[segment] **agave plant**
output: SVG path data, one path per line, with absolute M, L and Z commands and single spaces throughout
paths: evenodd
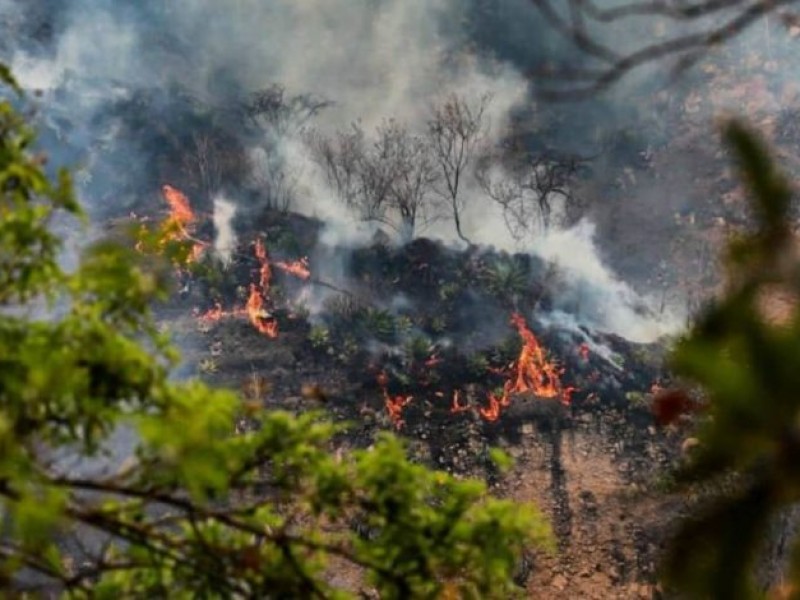
M 428 338 L 420 335 L 415 335 L 408 340 L 404 346 L 404 361 L 406 365 L 410 365 L 423 362 L 429 358 L 434 352 L 434 347 Z
M 527 270 L 522 262 L 510 257 L 503 257 L 495 260 L 486 270 L 484 274 L 484 278 L 486 289 L 494 296 L 500 298 L 514 298 L 523 294 L 528 288 L 528 274 Z
M 309 341 L 312 347 L 317 350 L 326 348 L 330 342 L 330 332 L 328 328 L 323 325 L 314 325 L 311 329 L 308 336 Z
M 365 326 L 368 332 L 377 339 L 387 342 L 392 341 L 396 335 L 395 317 L 388 311 L 381 309 L 368 309 L 365 315 Z

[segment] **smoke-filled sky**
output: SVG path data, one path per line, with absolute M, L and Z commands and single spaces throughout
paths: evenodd
M 594 153 L 586 144 L 597 139 L 597 128 L 627 127 L 626 118 L 652 109 L 630 101 L 632 86 L 653 85 L 664 78 L 634 77 L 611 94 L 582 105 L 563 108 L 555 126 L 554 108 L 537 106 L 522 70 L 562 47 L 527 0 L 496 2 L 453 0 L 161 0 L 0 0 L 0 57 L 9 62 L 25 87 L 42 90 L 42 116 L 47 134 L 43 138 L 54 160 L 78 168 L 84 200 L 95 213 L 112 214 L 117 206 L 123 214 L 142 197 L 152 196 L 160 186 L 159 151 L 148 134 L 183 123 L 188 131 L 193 122 L 181 112 L 197 101 L 223 110 L 255 91 L 279 82 L 291 94 L 313 94 L 334 103 L 314 121 L 319 130 L 331 132 L 357 122 L 368 132 L 389 117 L 407 124 L 411 129 L 423 127 L 433 105 L 451 91 L 473 99 L 490 92 L 492 99 L 488 113 L 490 142 L 501 143 L 515 114 L 538 123 L 549 144 Z M 640 315 L 643 301 L 604 265 L 593 239 L 594 227 L 586 221 L 568 230 L 553 230 L 519 246 L 509 238 L 502 215 L 469 184 L 466 189 L 469 205 L 464 224 L 474 242 L 535 253 L 560 264 L 575 281 L 575 292 L 592 297 L 586 324 L 645 340 L 674 326 Z M 328 239 L 355 240 L 353 219 L 311 165 L 301 139 L 288 137 L 278 145 L 282 160 L 293 168 L 301 189 L 296 209 L 328 221 Z M 111 117 L 115 103 L 136 101 L 140 96 L 149 102 L 147 120 L 123 126 Z M 242 135 L 250 153 L 275 142 Z M 453 239 L 452 229 L 439 223 L 426 234 Z M 231 189 L 218 191 L 234 204 L 246 201 Z M 175 97 L 188 98 L 183 105 L 176 104 Z

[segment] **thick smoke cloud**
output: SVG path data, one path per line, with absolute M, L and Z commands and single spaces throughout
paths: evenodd
M 85 199 L 92 208 L 118 206 L 122 212 L 135 203 L 116 193 L 123 177 L 134 195 L 152 195 L 161 184 L 150 171 L 158 148 L 126 138 L 132 127 L 106 117 L 114 101 L 136 102 L 141 95 L 151 102 L 152 121 L 138 124 L 139 130 L 159 131 L 163 122 L 181 122 L 170 92 L 183 89 L 195 101 L 210 105 L 221 113 L 251 92 L 279 83 L 291 94 L 312 93 L 334 102 L 314 122 L 321 130 L 331 132 L 358 121 L 367 132 L 387 118 L 395 118 L 413 127 L 423 127 L 432 104 L 453 91 L 475 99 L 487 91 L 493 95 L 488 117 L 495 143 L 505 134 L 513 111 L 537 114 L 525 77 L 508 59 L 513 50 L 498 43 L 505 32 L 485 33 L 475 21 L 479 3 L 445 0 L 240 0 L 234 3 L 205 0 L 124 3 L 107 0 L 0 0 L 0 19 L 20 42 L 2 49 L 24 86 L 43 91 L 43 118 L 51 135 L 45 139 L 55 156 L 77 168 Z M 580 304 L 588 324 L 645 340 L 665 330 L 639 307 L 645 302 L 602 265 L 588 225 L 519 242 L 510 240 L 501 214 L 474 187 L 465 191 L 471 202 L 464 221 L 473 241 L 511 250 L 532 251 L 558 263 L 575 282 L 565 293 L 565 302 Z M 298 182 L 296 209 L 330 221 L 323 241 L 353 242 L 364 237 L 314 167 L 299 134 L 279 141 L 241 133 L 248 153 L 267 147 L 289 166 Z M 425 234 L 452 240 L 452 227 L 441 222 Z M 525 9 L 518 0 L 507 11 L 509 28 Z M 227 190 L 208 189 L 207 204 L 220 192 L 233 202 L 245 201 Z M 476 41 L 476 31 L 486 39 Z M 58 150 L 60 144 L 73 151 Z

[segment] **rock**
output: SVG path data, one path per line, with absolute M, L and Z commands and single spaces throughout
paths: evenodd
M 551 582 L 551 586 L 560 591 L 562 591 L 567 588 L 568 583 L 567 579 L 563 575 L 559 574 L 553 578 Z

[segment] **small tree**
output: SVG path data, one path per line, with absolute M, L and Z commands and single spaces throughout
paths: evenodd
M 364 220 L 382 223 L 397 233 L 404 242 L 410 241 L 419 227 L 430 222 L 435 217 L 432 213 L 432 196 L 440 175 L 426 138 L 412 133 L 395 120 L 387 120 L 376 128 L 374 141 L 370 143 L 361 127 L 355 123 L 349 132 L 339 132 L 334 139 L 318 136 L 312 138 L 313 154 L 329 182 L 341 200 Z
M 506 598 L 513 590 L 511 578 L 517 554 L 526 541 L 546 539 L 543 523 L 532 511 L 489 497 L 482 482 L 462 481 L 408 462 L 397 439 L 381 435 L 371 449 L 337 457 L 331 450 L 331 436 L 338 428 L 312 414 L 295 417 L 283 412 L 265 412 L 258 402 L 243 402 L 232 392 L 212 389 L 196 381 L 177 383 L 169 375 L 178 355 L 158 330 L 147 308 L 152 300 L 165 297 L 163 271 L 153 271 L 153 259 L 105 242 L 87 248 L 75 272 L 64 271 L 59 264 L 60 241 L 47 226 L 56 214 L 81 217 L 66 171 L 53 184 L 42 171 L 42 160 L 28 152 L 34 138 L 8 100 L 0 104 L 0 513 L 4 524 L 0 544 L 0 593 L 10 597 L 30 592 L 44 596 L 175 598 L 351 597 L 355 590 L 334 589 L 330 581 L 330 559 L 351 566 L 385 598 L 437 598 L 444 594 Z M 134 432 L 133 447 L 122 464 L 113 464 L 107 455 L 121 427 Z M 235 419 L 243 413 L 258 418 L 257 430 L 234 434 Z M 348 525 L 363 522 L 371 535 L 359 538 Z M 7 70 L 0 68 L 2 79 L 16 88 Z
M 485 112 L 490 100 L 489 94 L 482 97 L 474 108 L 463 98 L 453 94 L 442 103 L 434 108 L 432 117 L 427 124 L 433 156 L 440 169 L 441 177 L 436 191 L 446 202 L 453 217 L 457 235 L 467 243 L 471 243 L 462 231 L 461 216 L 464 209 L 464 197 L 460 192 L 463 181 L 478 154 L 486 132 Z
M 288 95 L 284 87 L 279 84 L 273 84 L 265 88 L 252 93 L 248 97 L 242 104 L 240 108 L 246 124 L 261 132 L 267 132 L 276 137 L 287 136 L 300 130 L 322 111 L 334 104 L 330 101 L 312 94 Z
M 514 156 L 502 166 L 490 158 L 483 158 L 476 171 L 476 177 L 480 186 L 487 195 L 502 208 L 506 223 L 512 236 L 519 239 L 541 228 L 545 230 L 551 226 L 554 214 L 554 209 L 559 203 L 564 215 L 569 214 L 575 199 L 572 188 L 572 183 L 580 168 L 579 160 L 572 158 L 553 158 L 541 156 L 533 156 L 526 153 L 519 156 Z

